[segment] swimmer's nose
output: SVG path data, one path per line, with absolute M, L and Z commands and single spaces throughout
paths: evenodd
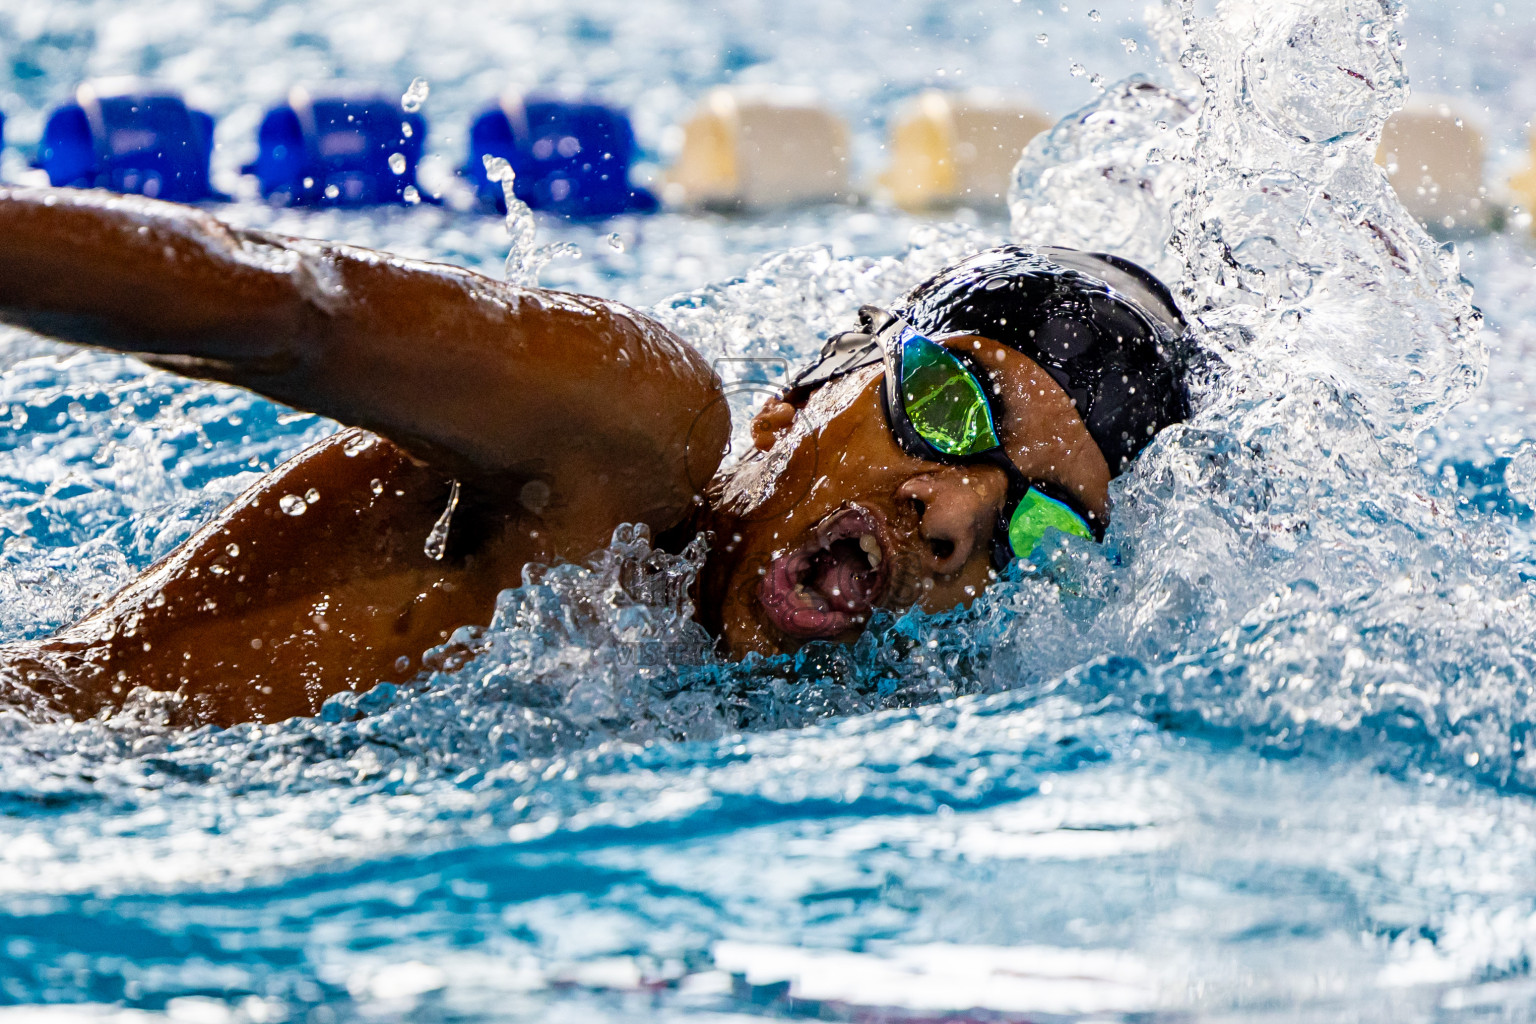
M 1002 472 L 992 467 L 948 467 L 908 479 L 897 491 L 897 499 L 910 505 L 919 517 L 918 531 L 927 546 L 920 554 L 930 572 L 941 575 L 957 573 L 979 548 L 988 543 L 1007 488 Z

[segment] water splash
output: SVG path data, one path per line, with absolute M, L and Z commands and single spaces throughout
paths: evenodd
M 1426 744 L 1434 761 L 1519 785 L 1536 785 L 1524 738 L 1535 721 L 1527 702 L 1536 602 L 1525 570 L 1511 571 L 1509 523 L 1470 517 L 1442 484 L 1419 471 L 1414 441 L 1475 389 L 1487 367 L 1479 320 L 1453 250 L 1439 247 L 1406 213 L 1372 159 L 1381 124 L 1405 96 L 1396 5 L 1344 0 L 1270 5 L 1222 4 L 1212 19 L 1196 19 L 1187 3 L 1167 8 L 1178 61 L 1199 86 L 1186 100 L 1143 82 L 1129 83 L 1069 119 L 1027 152 L 1014 179 L 1014 226 L 1028 239 L 1071 228 L 1074 243 L 1150 261 L 1171 281 L 1191 323 L 1190 341 L 1211 360 L 1197 385 L 1195 420 L 1164 435 L 1118 485 L 1110 537 L 1119 564 L 1069 574 L 1073 589 L 1097 606 L 1091 618 L 1028 618 L 1013 639 L 1022 649 L 1080 631 L 1088 646 L 1132 654 L 1153 670 L 1140 682 L 1114 674 L 1115 695 L 1154 715 L 1238 732 L 1276 750 L 1340 743 L 1374 745 L 1384 764 L 1417 761 L 1393 743 Z
M 1069 116 L 1031 143 L 1014 169 L 1009 198 L 1013 235 L 1021 241 L 1112 252 L 1152 269 L 1167 280 L 1176 280 L 1181 267 L 1167 244 L 1172 232 L 1172 207 L 1187 189 L 1187 160 L 1195 138 L 1195 109 L 1191 98 L 1138 77 L 1110 88 L 1103 99 Z
M 514 189 L 515 173 L 506 159 L 486 154 L 482 158 L 489 180 L 500 183 L 506 208 L 505 226 L 511 244 L 504 265 L 504 277 L 508 282 L 525 287 L 537 287 L 540 272 L 552 260 L 563 257 L 580 258 L 581 250 L 573 244 L 564 242 L 535 247 L 536 225 L 532 209 L 516 196 Z

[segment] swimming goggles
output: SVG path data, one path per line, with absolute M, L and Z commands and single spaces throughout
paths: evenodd
M 994 465 L 1005 474 L 1009 486 L 992 539 L 992 562 L 1001 570 L 1015 559 L 1028 558 L 1050 529 L 1088 539 L 1103 539 L 1095 518 L 1059 486 L 1027 478 L 1006 454 L 996 424 L 1001 402 L 991 382 L 991 375 L 968 353 L 949 348 L 919 333 L 908 321 L 872 305 L 859 309 L 862 330 L 833 336 L 824 348 L 821 358 L 791 381 L 791 392 L 804 390 L 881 360 L 885 368 L 881 402 L 893 437 L 905 453 L 924 460 L 953 465 Z

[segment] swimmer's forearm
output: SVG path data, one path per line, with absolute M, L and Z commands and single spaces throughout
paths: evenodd
M 197 210 L 145 200 L 78 190 L 0 189 L 0 319 L 69 341 L 129 351 L 146 351 L 218 347 L 245 360 L 280 356 L 292 340 L 315 332 L 314 311 L 298 300 L 292 275 L 273 272 L 282 254 L 266 247 L 242 245 L 240 234 Z
M 202 212 L 166 203 L 67 190 L 0 189 L 0 319 L 77 343 L 131 352 L 187 374 L 241 385 L 288 404 L 376 431 L 453 474 L 494 483 L 543 479 L 560 499 L 602 500 L 615 490 L 629 518 L 661 521 L 644 510 L 675 506 L 708 478 L 718 463 L 728 429 L 717 380 L 700 356 L 665 329 L 631 310 L 595 299 L 507 285 L 458 268 L 401 259 L 366 250 L 233 228 Z

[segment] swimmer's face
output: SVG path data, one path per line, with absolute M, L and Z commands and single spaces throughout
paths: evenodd
M 711 489 L 712 547 L 702 586 L 701 613 L 733 655 L 787 652 L 815 639 L 849 642 L 859 636 L 874 608 L 942 610 L 968 605 L 993 577 L 991 542 L 1008 487 L 1003 471 L 991 465 L 952 466 L 922 460 L 904 452 L 891 434 L 881 403 L 882 368 L 868 367 L 820 386 L 800 408 L 771 398 L 752 422 L 754 451 L 718 476 Z M 969 335 L 943 341 L 991 369 L 1003 409 L 996 426 L 1008 455 L 1027 478 L 1056 485 L 1077 497 L 1081 506 L 1107 522 L 1110 469 L 1067 394 L 1032 359 L 994 341 Z

